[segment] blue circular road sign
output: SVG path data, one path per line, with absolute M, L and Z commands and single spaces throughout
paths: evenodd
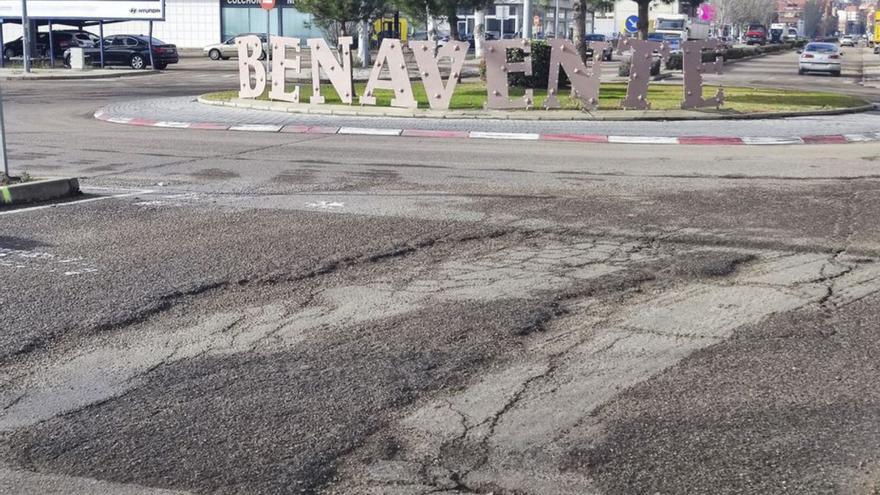
M 637 15 L 631 15 L 626 19 L 624 28 L 625 27 L 626 31 L 630 33 L 634 33 L 638 31 L 638 21 L 639 19 Z

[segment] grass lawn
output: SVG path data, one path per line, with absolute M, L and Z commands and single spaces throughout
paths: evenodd
M 847 108 L 865 105 L 864 101 L 848 96 L 819 92 L 804 92 L 776 89 L 725 87 L 725 103 L 721 108 L 729 112 L 752 113 Z M 481 110 L 487 98 L 485 86 L 476 82 L 457 85 L 450 107 L 451 110 Z M 654 110 L 675 110 L 680 108 L 682 89 L 681 85 L 653 84 L 649 87 L 648 98 Z M 626 84 L 602 84 L 600 91 L 600 110 L 616 110 L 626 91 Z M 580 110 L 579 101 L 568 96 L 568 90 L 561 90 L 559 100 L 563 109 Z M 207 100 L 226 101 L 239 97 L 237 91 L 224 91 L 203 95 Z M 429 108 L 423 85 L 416 82 L 411 86 L 420 108 Z M 328 104 L 341 104 L 339 97 L 330 85 L 322 85 L 322 92 Z M 376 90 L 377 106 L 389 106 L 393 92 Z M 546 94 L 545 89 L 535 89 L 535 109 L 540 109 Z M 303 102 L 307 102 L 310 84 L 302 84 L 301 89 Z M 511 97 L 521 96 L 524 92 L 522 88 L 510 88 Z M 716 87 L 706 86 L 704 95 L 708 97 L 715 94 Z M 365 83 L 355 83 L 356 94 L 363 94 Z M 265 93 L 260 99 L 268 99 Z

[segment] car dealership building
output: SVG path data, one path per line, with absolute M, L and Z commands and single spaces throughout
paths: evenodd
M 242 33 L 266 32 L 268 21 L 272 34 L 305 38 L 323 37 L 322 31 L 312 22 L 312 16 L 298 11 L 294 6 L 294 0 L 276 0 L 277 8 L 267 15 L 267 11 L 261 8 L 259 0 L 165 0 L 165 22 L 154 22 L 153 35 L 162 41 L 184 47 L 196 48 L 221 41 Z M 104 34 L 147 34 L 149 29 L 147 21 L 127 21 L 104 24 Z M 20 25 L 4 24 L 4 39 L 8 41 L 21 35 Z M 98 33 L 98 26 L 89 26 L 87 30 Z

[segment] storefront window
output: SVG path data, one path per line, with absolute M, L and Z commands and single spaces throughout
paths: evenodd
M 222 8 L 223 39 L 227 39 L 245 33 L 265 33 L 267 29 L 267 11 L 260 8 Z M 270 13 L 269 26 L 271 34 L 278 35 L 278 13 L 280 9 L 275 8 Z
M 323 33 L 314 23 L 311 15 L 300 12 L 293 8 L 284 8 L 282 11 L 282 28 L 284 36 L 293 37 L 304 39 L 323 37 Z

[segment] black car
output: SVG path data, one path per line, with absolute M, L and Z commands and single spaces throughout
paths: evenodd
M 60 58 L 66 49 L 73 47 L 91 47 L 99 38 L 95 35 L 85 31 L 65 30 L 63 31 L 53 31 L 51 36 L 54 47 L 54 53 L 56 57 Z M 34 58 L 46 58 L 50 57 L 49 44 L 50 37 L 48 32 L 37 33 L 36 48 L 36 53 L 32 54 Z M 22 38 L 17 39 L 4 44 L 3 51 L 3 56 L 7 59 L 23 56 Z
M 586 34 L 584 37 L 584 41 L 588 43 L 592 41 L 599 42 L 603 42 L 607 41 L 606 36 L 601 34 Z M 613 48 L 609 42 L 609 46 L 603 50 L 602 59 L 606 61 L 612 61 Z M 593 49 L 588 45 L 586 49 L 586 53 L 588 61 L 593 59 Z
M 144 69 L 150 65 L 150 38 L 142 35 L 115 35 L 104 38 L 104 65 L 128 66 L 134 69 Z M 152 37 L 152 47 L 155 69 L 163 70 L 170 64 L 178 63 L 179 57 L 176 45 L 165 43 Z M 99 65 L 101 61 L 100 46 L 85 49 L 85 54 L 92 65 Z M 68 52 L 65 56 L 65 62 L 68 66 L 70 62 L 70 56 Z

